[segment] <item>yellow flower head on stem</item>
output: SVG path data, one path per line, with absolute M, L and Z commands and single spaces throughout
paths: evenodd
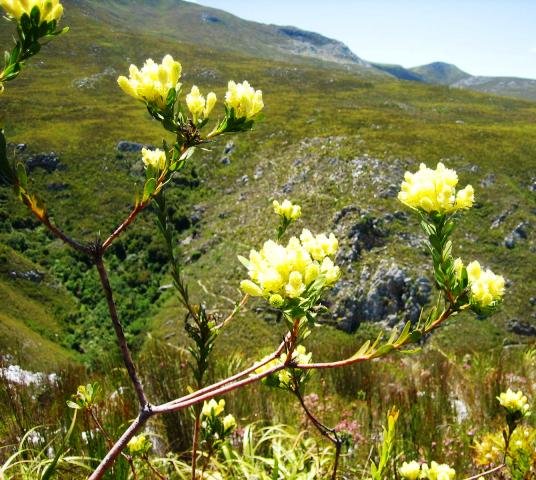
M 300 297 L 309 286 L 322 275 L 324 279 L 324 286 L 331 286 L 340 278 L 340 268 L 334 264 L 332 257 L 336 255 L 338 248 L 338 241 L 332 233 L 328 236 L 322 234 L 314 236 L 309 230 L 303 230 L 300 239 L 292 237 L 285 246 L 271 240 L 265 242 L 260 251 L 251 250 L 249 260 L 240 259 L 247 266 L 250 279 L 241 282 L 241 287 L 244 292 L 252 296 L 261 296 L 265 298 L 274 306 L 282 306 L 286 300 Z
M 286 198 L 281 204 L 276 200 L 273 201 L 274 212 L 281 217 L 289 221 L 297 220 L 301 215 L 301 206 L 293 204 Z
M 37 6 L 40 11 L 40 23 L 44 22 L 59 21 L 63 14 L 63 7 L 59 0 L 0 0 L 0 5 L 7 13 L 12 18 L 19 22 L 23 14 L 27 14 L 29 16 L 33 8 Z
M 172 89 L 176 89 L 181 75 L 182 69 L 181 64 L 173 59 L 172 55 L 166 55 L 163 59 L 161 64 L 157 64 L 152 59 L 148 59 L 140 70 L 134 65 L 130 65 L 129 78 L 121 75 L 118 79 L 118 84 L 125 93 L 135 98 L 148 104 L 152 104 L 161 109 L 165 109 L 168 92 Z
M 495 274 L 489 269 L 483 270 L 479 262 L 474 261 L 467 265 L 467 271 L 471 296 L 471 302 L 483 308 L 488 307 L 501 300 L 504 294 L 505 282 L 503 277 Z
M 497 398 L 501 406 L 503 406 L 508 412 L 513 414 L 518 413 L 523 416 L 527 416 L 530 414 L 529 410 L 529 406 L 527 397 L 520 391 L 514 392 L 510 388 L 505 392 L 501 393 Z
M 454 480 L 456 476 L 455 470 L 446 464 L 439 464 L 433 460 L 428 471 L 428 480 Z
M 255 91 L 247 81 L 238 84 L 231 80 L 228 84 L 228 90 L 225 96 L 225 104 L 230 109 L 234 109 L 236 118 L 245 118 L 249 120 L 259 113 L 263 109 L 264 105 L 262 97 L 262 91 L 258 90 Z
M 474 190 L 472 186 L 468 185 L 463 189 L 457 192 L 455 187 L 458 183 L 458 176 L 454 170 L 446 168 L 442 163 L 438 163 L 435 170 L 428 168 L 425 164 L 421 164 L 419 169 L 416 173 L 406 172 L 404 178 L 398 198 L 401 202 L 413 208 L 421 210 L 428 213 L 437 212 L 442 214 L 470 208 L 474 202 Z
M 145 167 L 150 166 L 159 171 L 165 170 L 166 162 L 166 155 L 164 151 L 159 149 L 151 150 L 143 147 L 142 152 L 142 159 Z
M 398 470 L 402 478 L 409 480 L 418 480 L 421 472 L 421 464 L 415 460 L 410 462 L 403 462 L 402 466 L 399 467 Z
M 198 120 L 207 118 L 211 112 L 217 100 L 216 96 L 213 91 L 208 94 L 206 99 L 201 93 L 198 87 L 194 85 L 191 90 L 191 91 L 186 97 L 186 103 L 189 110 L 192 115 L 192 117 L 194 124 L 198 122 Z
M 215 399 L 212 399 L 208 402 L 204 402 L 202 409 L 201 415 L 205 417 L 215 416 L 219 416 L 223 413 L 225 406 L 225 400 L 221 399 L 218 403 Z

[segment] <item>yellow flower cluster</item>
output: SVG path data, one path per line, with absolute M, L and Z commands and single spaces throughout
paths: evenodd
M 298 345 L 295 349 L 292 356 L 292 363 L 300 365 L 301 364 L 307 364 L 311 362 L 312 356 L 311 352 L 307 353 L 306 348 L 302 345 Z M 286 360 L 287 354 L 285 353 L 278 358 L 274 359 L 255 370 L 255 374 L 261 374 L 277 366 L 283 365 Z M 276 374 L 280 387 L 292 387 L 292 375 L 287 369 L 278 371 Z
M 202 409 L 201 415 L 204 417 L 219 416 L 224 411 L 225 405 L 225 400 L 221 399 L 218 403 L 215 399 L 212 399 L 208 402 L 204 402 Z
M 504 456 L 505 443 L 502 431 L 485 434 L 482 440 L 476 442 L 474 447 L 475 455 L 474 459 L 477 465 L 484 466 L 495 464 L 496 465 L 501 463 Z M 517 456 L 524 452 L 528 453 L 533 452 L 536 444 L 536 429 L 529 426 L 520 426 L 514 430 L 509 445 L 509 456 L 515 461 Z
M 529 408 L 528 399 L 521 391 L 515 392 L 509 388 L 506 392 L 502 392 L 497 398 L 499 401 L 500 405 L 504 407 L 509 413 L 518 413 L 524 416 L 530 415 Z
M 324 234 L 314 236 L 309 230 L 304 229 L 299 239 L 295 237 L 291 237 L 286 247 L 271 240 L 265 242 L 260 251 L 251 250 L 249 260 L 239 257 L 248 268 L 248 273 L 251 279 L 242 281 L 240 286 L 244 292 L 252 296 L 261 296 L 268 299 L 273 306 L 282 306 L 285 298 L 298 298 L 319 276 L 323 276 L 326 286 L 334 284 L 340 276 L 340 267 L 335 266 L 331 257 L 335 255 L 338 249 L 338 241 L 332 233 L 329 237 Z
M 398 197 L 401 202 L 413 208 L 417 208 L 429 213 L 433 212 L 446 213 L 450 213 L 455 211 L 472 207 L 474 200 L 474 190 L 472 186 L 468 185 L 463 189 L 457 192 L 455 188 L 458 182 L 458 176 L 454 170 L 446 168 L 442 163 L 438 163 L 436 170 L 428 169 L 425 164 L 421 164 L 419 169 L 416 173 L 406 172 Z
M 496 302 L 500 301 L 504 293 L 504 286 L 505 282 L 503 277 L 495 274 L 489 269 L 483 270 L 478 261 L 474 261 L 468 264 L 467 269 L 468 278 L 471 291 L 471 302 L 485 308 L 492 305 Z
M 221 399 L 218 403 L 215 399 L 212 399 L 208 402 L 204 402 L 201 413 L 201 417 L 205 419 L 202 423 L 203 428 L 208 428 L 215 421 L 223 426 L 224 433 L 227 434 L 236 427 L 236 421 L 233 415 L 231 413 L 222 418 L 224 419 L 218 418 L 223 414 L 225 406 L 225 400 Z
M 141 434 L 133 437 L 131 439 L 128 443 L 127 446 L 130 454 L 135 456 L 138 455 L 142 455 L 146 453 L 150 450 L 152 446 L 151 442 L 145 435 Z
M 47 21 L 45 22 L 59 21 L 63 14 L 63 7 L 59 0 L 0 0 L 0 5 L 8 14 L 16 20 L 19 21 L 23 14 L 29 15 L 34 7 L 37 6 L 40 11 L 40 22 Z
M 289 221 L 298 219 L 301 215 L 301 206 L 293 204 L 286 198 L 281 204 L 276 200 L 273 201 L 274 212 L 278 215 L 285 219 Z
M 194 124 L 199 120 L 207 118 L 211 112 L 217 100 L 216 94 L 213 92 L 208 93 L 206 99 L 201 93 L 198 87 L 193 85 L 191 91 L 186 97 L 186 104 L 192 115 Z
M 228 108 L 234 108 L 236 118 L 242 118 L 251 119 L 261 111 L 264 107 L 261 90 L 254 90 L 247 81 L 238 84 L 231 80 L 228 84 L 228 90 L 225 96 L 225 103 Z
M 141 101 L 153 104 L 161 109 L 165 108 L 167 96 L 170 89 L 176 88 L 181 75 L 182 69 L 181 64 L 173 59 L 172 55 L 166 55 L 161 64 L 157 64 L 151 59 L 147 60 L 140 71 L 135 65 L 130 65 L 128 80 L 125 76 L 121 76 L 117 79 L 119 85 L 125 93 Z
M 399 472 L 402 478 L 409 480 L 425 479 L 432 480 L 454 480 L 456 476 L 455 470 L 446 464 L 439 464 L 433 460 L 429 466 L 425 463 L 421 464 L 415 460 L 410 462 L 404 462 L 400 468 L 399 466 Z
M 427 464 L 423 464 L 422 469 L 423 473 L 427 476 L 422 477 L 430 480 L 454 480 L 456 476 L 455 470 L 446 464 L 439 464 L 433 460 L 428 468 Z
M 403 462 L 402 466 L 399 467 L 398 471 L 402 478 L 410 480 L 418 480 L 421 473 L 421 464 L 415 460 L 410 462 Z
M 164 151 L 159 149 L 152 150 L 144 148 L 142 150 L 142 159 L 145 167 L 150 166 L 157 170 L 161 171 L 165 168 L 166 164 L 166 155 Z

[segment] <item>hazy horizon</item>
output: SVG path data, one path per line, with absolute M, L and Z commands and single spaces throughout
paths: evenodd
M 494 0 L 467 0 L 435 1 L 415 0 L 403 2 L 392 0 L 369 0 L 351 1 L 335 0 L 329 3 L 318 0 L 258 0 L 254 2 L 243 0 L 194 0 L 199 4 L 224 10 L 247 20 L 282 25 L 291 25 L 316 32 L 343 42 L 358 56 L 370 62 L 399 64 L 407 68 L 439 61 L 454 64 L 471 75 L 490 76 L 510 76 L 536 79 L 536 37 L 532 23 L 536 17 L 536 2 L 528 0 L 516 0 L 509 2 Z

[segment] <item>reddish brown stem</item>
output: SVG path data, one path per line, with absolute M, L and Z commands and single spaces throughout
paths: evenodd
M 365 353 L 361 355 L 338 361 L 303 364 L 296 365 L 295 368 L 306 369 L 323 369 L 338 368 L 347 366 L 370 360 L 376 357 L 374 352 L 369 353 Z M 454 311 L 451 305 L 446 310 L 421 333 L 426 334 L 439 327 L 441 323 L 445 321 Z M 407 345 L 408 342 L 404 342 L 397 345 L 393 345 L 392 351 L 400 350 L 402 348 Z
M 119 319 L 113 295 L 111 286 L 109 282 L 108 275 L 103 262 L 102 254 L 97 254 L 94 260 L 97 268 L 102 286 L 106 297 L 111 318 L 121 352 L 122 358 L 137 395 L 140 406 L 143 410 L 148 404 L 142 384 L 137 374 L 134 364 L 124 333 L 122 326 Z
M 195 415 L 194 432 L 192 446 L 192 457 L 191 476 L 192 480 L 196 480 L 197 453 L 198 443 L 199 442 L 200 420 L 200 416 L 201 412 L 198 408 Z
M 489 475 L 499 471 L 505 467 L 507 465 L 503 464 L 502 464 L 490 470 L 475 475 L 464 479 L 465 480 L 476 480 L 480 478 L 481 477 Z

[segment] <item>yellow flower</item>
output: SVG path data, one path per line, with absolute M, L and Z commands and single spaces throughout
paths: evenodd
M 433 460 L 428 471 L 428 480 L 454 480 L 456 476 L 455 470 L 446 464 L 439 464 Z
M 236 118 L 242 118 L 251 119 L 263 109 L 264 105 L 262 98 L 262 91 L 259 90 L 255 91 L 247 81 L 238 84 L 231 80 L 228 84 L 228 90 L 225 96 L 225 103 L 229 109 L 234 108 Z
M 212 399 L 208 402 L 204 402 L 201 414 L 203 417 L 218 416 L 224 411 L 225 405 L 225 400 L 221 399 L 218 403 L 215 399 Z
M 144 148 L 142 150 L 142 159 L 145 167 L 150 166 L 160 171 L 164 169 L 166 165 L 166 156 L 165 152 L 159 149 L 152 150 Z
M 276 200 L 273 201 L 274 212 L 278 215 L 289 221 L 298 219 L 301 215 L 301 207 L 298 205 L 292 204 L 289 200 L 285 199 L 281 204 Z
M 233 415 L 231 414 L 227 414 L 223 419 L 223 426 L 225 431 L 233 430 L 236 426 L 236 421 Z
M 324 234 L 315 236 L 308 230 L 303 230 L 300 240 L 293 236 L 285 247 L 271 240 L 265 242 L 260 251 L 251 250 L 249 260 L 239 257 L 247 267 L 250 280 L 243 280 L 240 285 L 244 293 L 254 296 L 262 296 L 269 300 L 272 305 L 283 306 L 285 299 L 299 298 L 304 292 L 319 276 L 323 276 L 326 287 L 335 283 L 340 276 L 340 268 L 334 264 L 332 258 L 336 254 L 338 247 L 338 241 L 332 233 L 329 237 Z
M 212 110 L 216 102 L 217 98 L 213 91 L 208 94 L 206 99 L 202 96 L 198 87 L 194 85 L 191 90 L 191 91 L 186 97 L 186 104 L 192 115 L 194 124 L 195 122 L 196 124 L 198 120 L 207 118 Z
M 458 182 L 458 178 L 455 171 L 447 168 L 441 163 L 437 163 L 436 170 L 428 169 L 425 164 L 421 164 L 419 169 L 416 173 L 406 172 L 398 197 L 401 202 L 413 208 L 417 208 L 429 213 L 433 212 L 446 213 L 450 213 L 455 211 L 472 207 L 474 200 L 474 189 L 469 185 L 456 193 L 456 186 Z
M 411 480 L 417 480 L 421 472 L 421 464 L 416 461 L 412 461 L 408 463 L 404 461 L 402 465 L 398 470 L 401 476 L 406 479 Z
M 500 300 L 504 294 L 504 284 L 505 282 L 503 277 L 495 274 L 489 269 L 483 270 L 478 261 L 474 261 L 467 265 L 468 278 L 471 291 L 471 302 L 484 308 L 492 305 Z
M 127 445 L 130 455 L 141 455 L 148 452 L 152 446 L 150 440 L 144 435 L 138 435 L 131 438 Z
M 501 393 L 498 398 L 500 405 L 504 407 L 509 413 L 519 413 L 525 416 L 530 415 L 528 402 L 527 397 L 523 395 L 522 391 L 514 392 L 510 388 L 505 392 Z
M 36 6 L 40 9 L 40 23 L 44 22 L 59 21 L 63 14 L 63 7 L 59 0 L 0 0 L 0 5 L 8 14 L 10 16 L 19 22 L 23 14 L 27 14 L 29 16 L 33 8 Z
M 170 89 L 176 89 L 181 75 L 182 68 L 180 63 L 174 60 L 171 55 L 166 55 L 160 65 L 156 63 L 151 59 L 147 59 L 141 71 L 134 65 L 130 66 L 128 79 L 124 76 L 118 77 L 118 83 L 125 93 L 139 100 L 149 104 L 153 104 L 161 109 L 165 109 L 167 96 Z

